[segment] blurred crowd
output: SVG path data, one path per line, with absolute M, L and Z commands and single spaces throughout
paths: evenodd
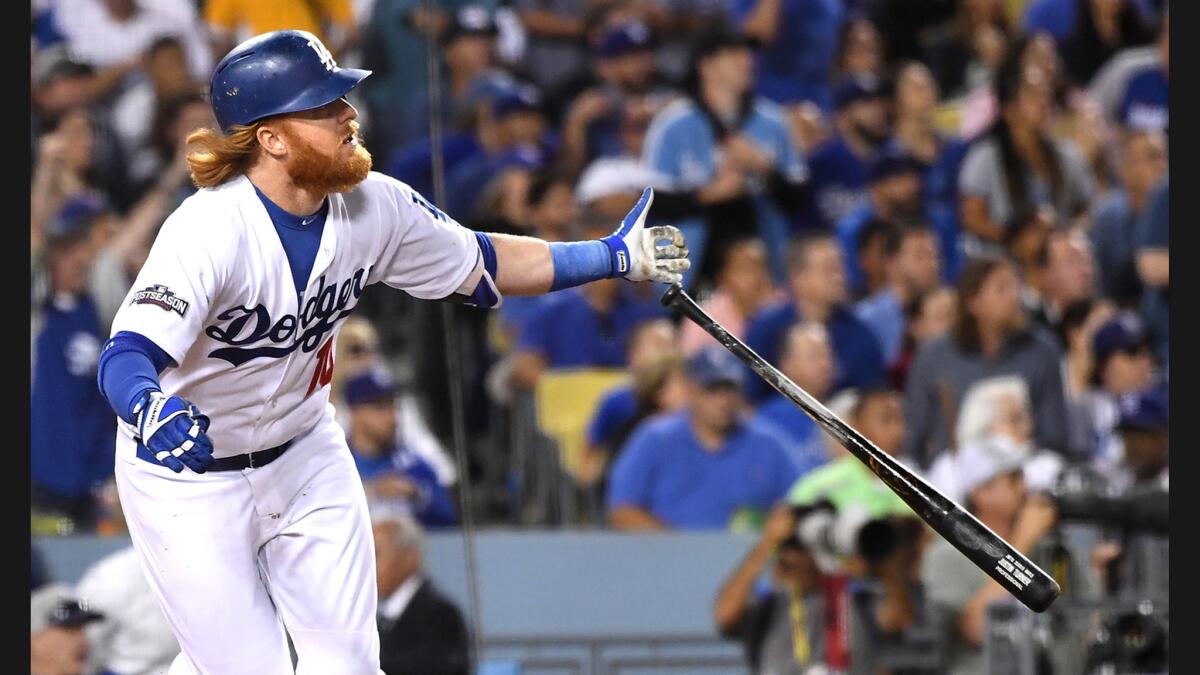
M 1062 526 L 1069 518 L 1097 524 L 1078 572 L 1093 597 L 1116 596 L 1147 571 L 1135 564 L 1128 535 L 1157 527 L 1154 508 L 1107 509 L 1168 490 L 1168 12 L 1166 0 L 518 0 L 509 3 L 396 0 L 32 0 L 31 139 L 31 517 L 35 533 L 121 532 L 120 508 L 112 485 L 114 421 L 94 382 L 99 348 L 164 218 L 194 191 L 184 159 L 190 130 L 215 124 L 205 94 L 212 66 L 234 43 L 264 31 L 294 27 L 318 34 L 341 64 L 375 71 L 349 99 L 358 109 L 375 168 L 409 184 L 468 228 L 566 241 L 608 235 L 648 184 L 656 189 L 650 220 L 685 232 L 694 265 L 684 284 L 714 318 L 857 429 L 1036 560 L 1063 547 Z M 529 448 L 554 448 L 554 469 L 583 506 L 554 523 L 632 530 L 725 529 L 761 531 L 762 540 L 732 574 L 713 609 L 722 632 L 741 637 L 760 672 L 794 673 L 811 664 L 886 663 L 888 646 L 930 635 L 948 673 L 982 672 L 983 618 L 1002 589 L 916 521 L 911 511 L 806 416 L 697 328 L 659 306 L 660 289 L 611 279 L 537 298 L 509 298 L 491 315 L 456 307 L 458 336 L 441 334 L 438 310 L 372 290 L 340 333 L 331 395 L 370 497 L 429 529 L 459 523 L 460 466 L 454 458 L 444 352 L 461 351 L 469 477 L 487 491 L 472 495 L 483 523 L 540 524 L 529 504 Z M 802 533 L 827 521 L 858 534 L 865 522 L 890 522 L 886 553 L 826 549 Z M 839 592 L 855 599 L 845 645 L 826 638 L 827 606 Z

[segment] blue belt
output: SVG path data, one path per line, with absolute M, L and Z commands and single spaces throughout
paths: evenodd
M 274 447 L 256 452 L 215 459 L 207 471 L 231 471 L 262 467 L 272 462 L 284 453 L 293 444 L 294 439 Z M 139 441 L 137 445 L 137 457 L 156 465 L 162 466 L 161 462 Z

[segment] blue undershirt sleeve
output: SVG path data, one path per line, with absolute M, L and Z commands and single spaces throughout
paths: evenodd
M 164 369 L 175 364 L 170 356 L 151 340 L 137 333 L 121 330 L 105 344 L 99 360 L 97 378 L 99 389 L 119 417 L 130 424 L 134 423 L 132 408 L 147 390 L 161 391 L 158 376 Z

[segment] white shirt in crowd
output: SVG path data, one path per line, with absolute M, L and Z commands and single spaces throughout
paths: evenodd
M 144 576 L 135 549 L 128 547 L 102 558 L 89 568 L 77 585 L 76 596 L 90 608 L 103 614 L 105 619 L 88 624 L 86 630 L 89 647 L 89 664 L 94 672 L 105 670 L 124 675 L 147 675 L 165 673 L 180 650 L 155 596 Z

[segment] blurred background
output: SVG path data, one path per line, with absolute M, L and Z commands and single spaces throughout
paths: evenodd
M 1158 0 L 449 0 L 31 0 L 31 655 L 35 673 L 163 673 L 178 650 L 132 555 L 113 481 L 114 416 L 94 385 L 99 348 L 165 217 L 193 192 L 184 158 L 188 131 L 214 123 L 205 92 L 213 64 L 237 42 L 264 31 L 294 27 L 318 34 L 341 64 L 375 71 L 352 95 L 376 169 L 409 184 L 468 228 L 566 241 L 608 235 L 647 184 L 657 189 L 650 221 L 683 229 L 694 261 L 685 285 L 715 318 L 847 421 L 1053 573 L 1065 593 L 1044 615 L 1025 610 L 925 525 L 869 471 L 696 327 L 660 307 L 661 288 L 610 280 L 537 298 L 507 298 L 495 312 L 418 301 L 383 285 L 369 288 L 339 336 L 331 397 L 361 472 L 375 518 L 384 671 L 394 673 L 1156 673 L 1168 670 L 1168 3 Z M 56 412 L 66 407 L 78 421 L 68 429 Z

